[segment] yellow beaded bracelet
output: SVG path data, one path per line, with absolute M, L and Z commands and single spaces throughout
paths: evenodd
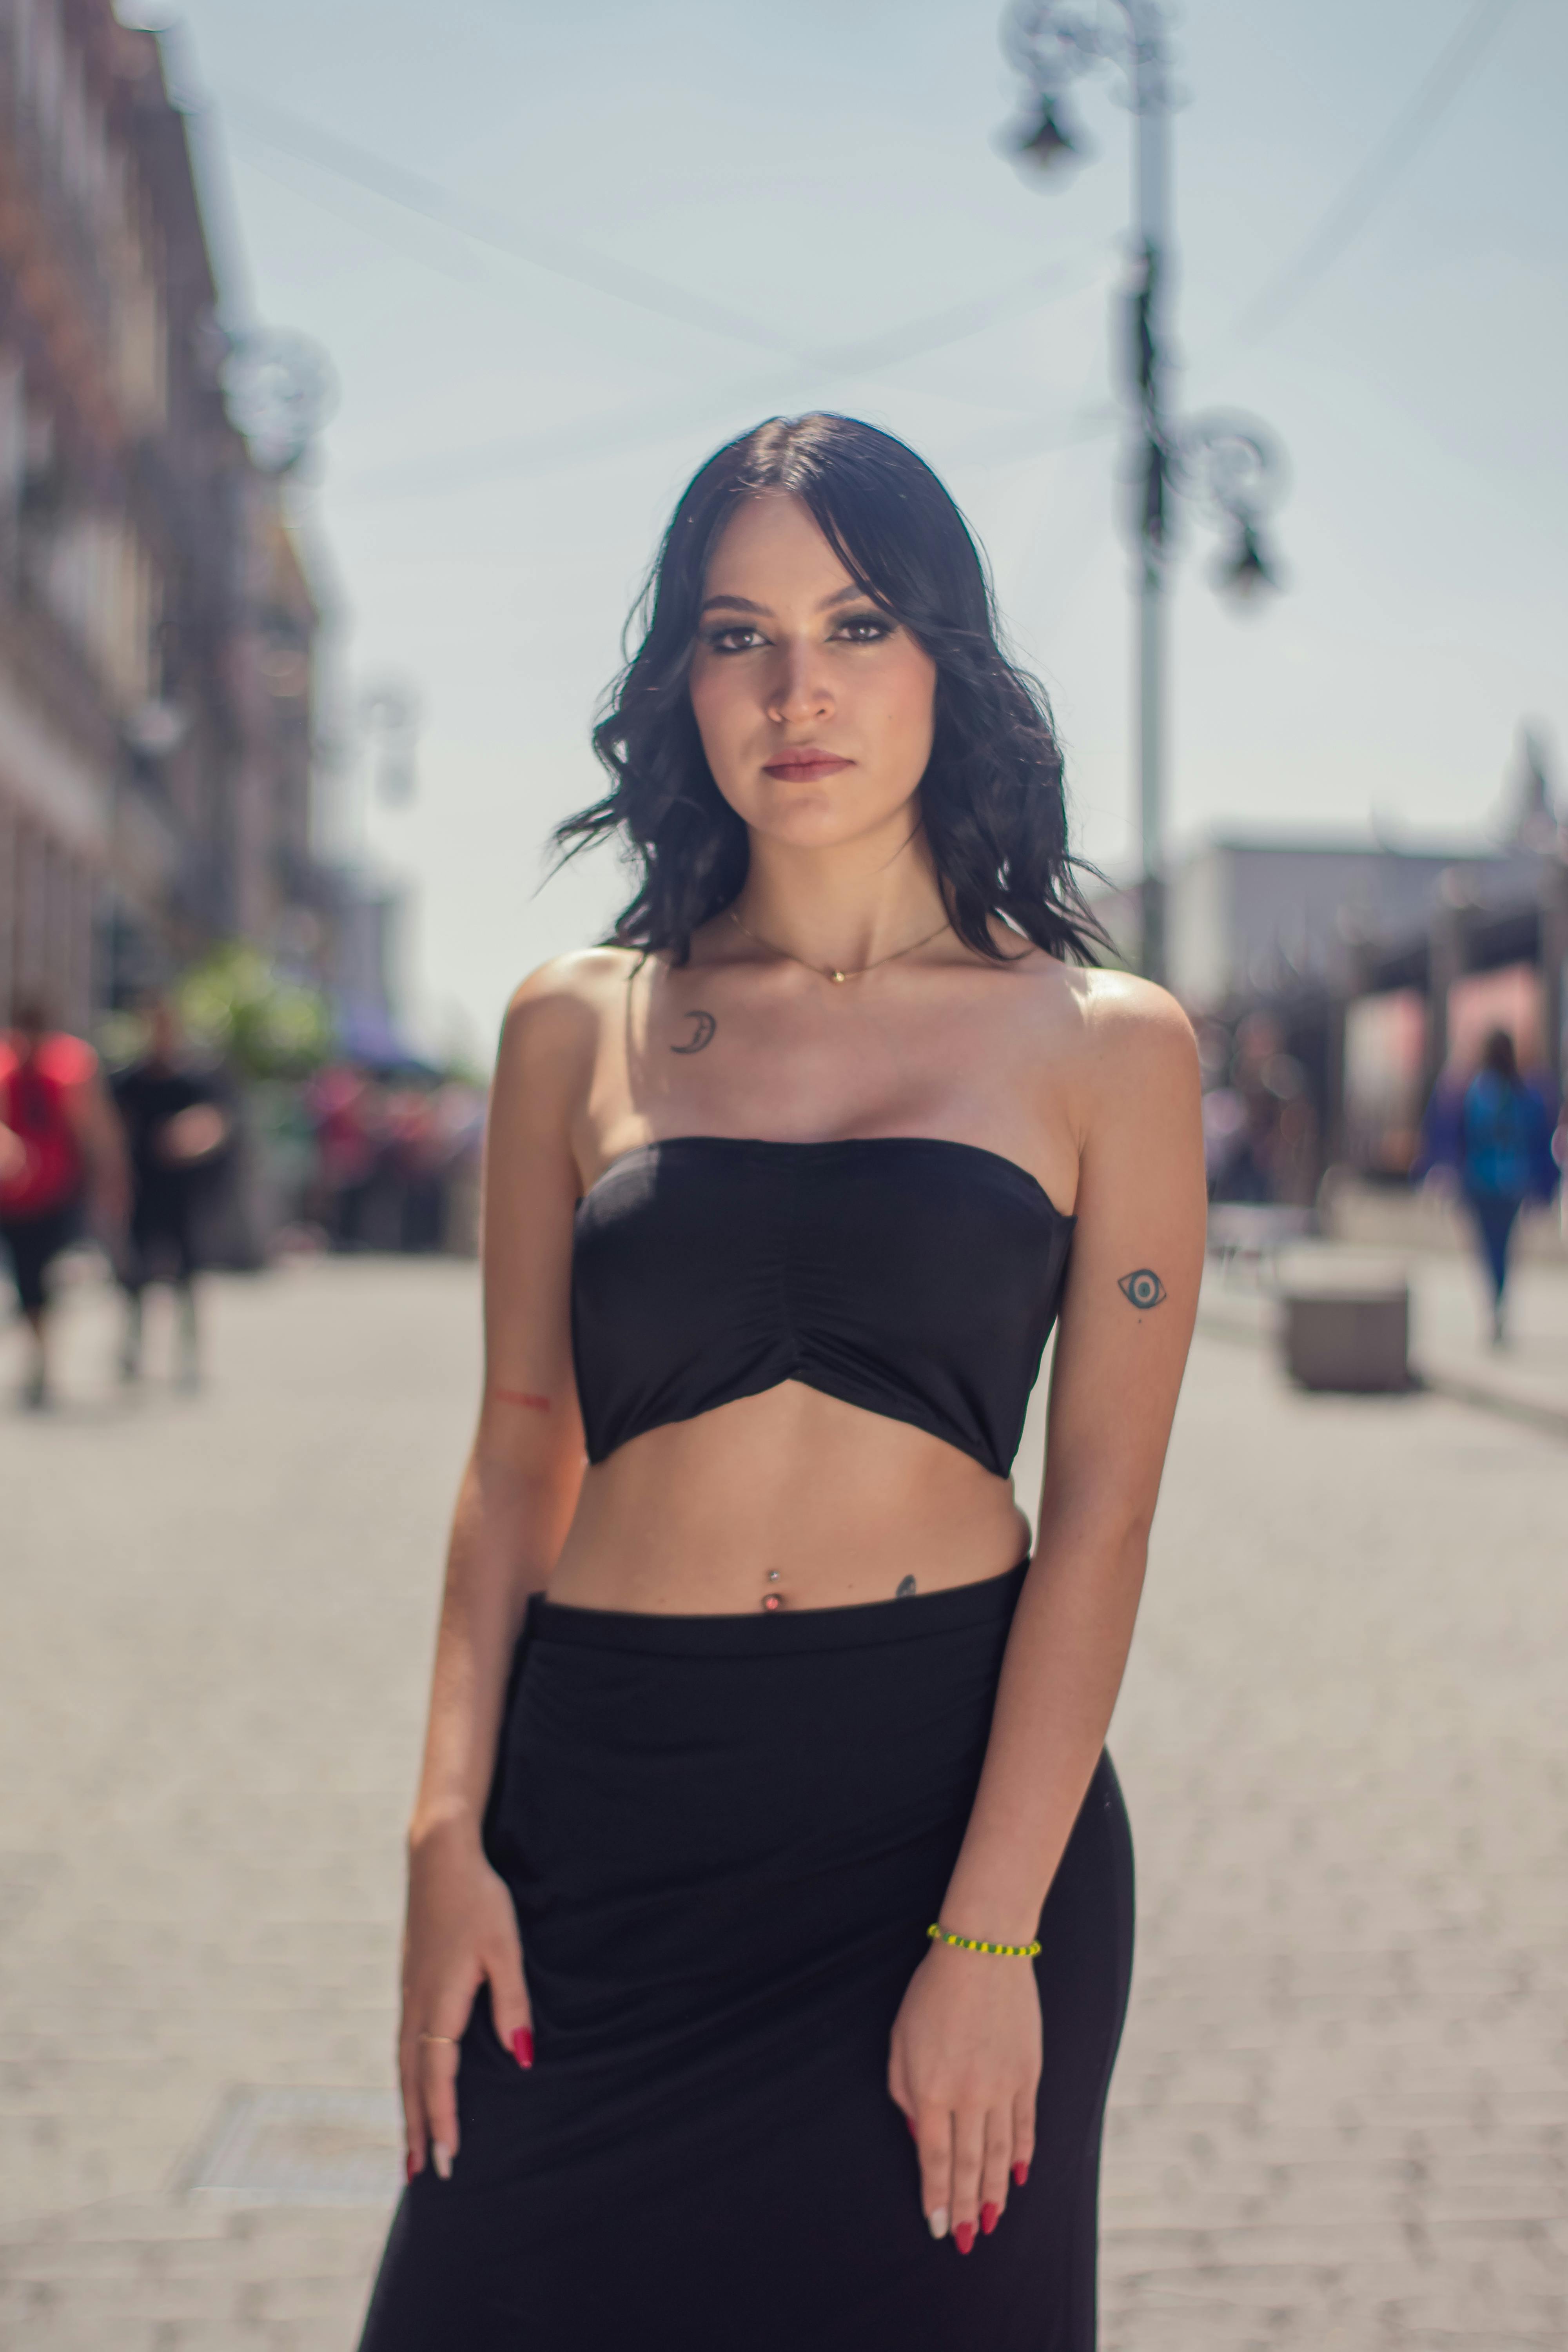
M 1037 1939 L 1025 1945 L 1010 1944 L 969 1938 L 946 1930 L 937 1922 L 931 1925 L 927 1931 L 928 1939 L 951 1947 L 990 1956 L 1032 1959 L 1038 1956 L 1042 1948 Z

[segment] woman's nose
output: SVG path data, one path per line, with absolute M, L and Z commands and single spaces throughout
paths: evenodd
M 801 724 L 825 716 L 833 709 L 832 694 L 823 668 L 823 648 L 808 644 L 786 645 L 779 649 L 779 665 L 772 680 L 768 704 L 768 716 L 778 724 Z

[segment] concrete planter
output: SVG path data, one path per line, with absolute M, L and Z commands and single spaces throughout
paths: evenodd
M 1409 1286 L 1402 1273 L 1289 1281 L 1281 1287 L 1282 1337 L 1286 1369 L 1294 1381 L 1310 1390 L 1356 1392 L 1395 1392 L 1409 1389 Z

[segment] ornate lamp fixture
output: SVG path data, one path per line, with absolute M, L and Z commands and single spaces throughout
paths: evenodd
M 1016 0 L 1004 23 L 1003 48 L 1028 89 L 1024 117 L 1007 142 L 1022 165 L 1053 175 L 1086 153 L 1086 143 L 1065 110 L 1064 92 L 1073 80 L 1107 66 L 1115 72 L 1133 119 L 1133 274 L 1127 296 L 1123 373 L 1134 433 L 1128 523 L 1138 559 L 1140 903 L 1141 967 L 1152 979 L 1165 977 L 1163 843 L 1164 795 L 1164 601 L 1175 533 L 1174 496 L 1184 494 L 1223 530 L 1226 541 L 1210 574 L 1217 589 L 1238 599 L 1254 600 L 1279 585 L 1279 568 L 1265 539 L 1264 516 L 1283 490 L 1284 470 L 1273 436 L 1253 420 L 1218 413 L 1182 418 L 1169 415 L 1164 393 L 1170 339 L 1165 303 L 1169 232 L 1169 118 L 1176 99 L 1170 77 L 1169 8 L 1163 0 Z

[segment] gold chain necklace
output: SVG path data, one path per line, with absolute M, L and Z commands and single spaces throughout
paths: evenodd
M 750 929 L 731 906 L 727 911 L 732 920 L 746 937 L 784 960 L 795 961 L 834 983 L 841 983 L 863 976 L 888 962 L 913 953 L 952 928 L 947 919 L 933 931 L 860 968 L 851 971 L 818 967 L 766 940 Z

